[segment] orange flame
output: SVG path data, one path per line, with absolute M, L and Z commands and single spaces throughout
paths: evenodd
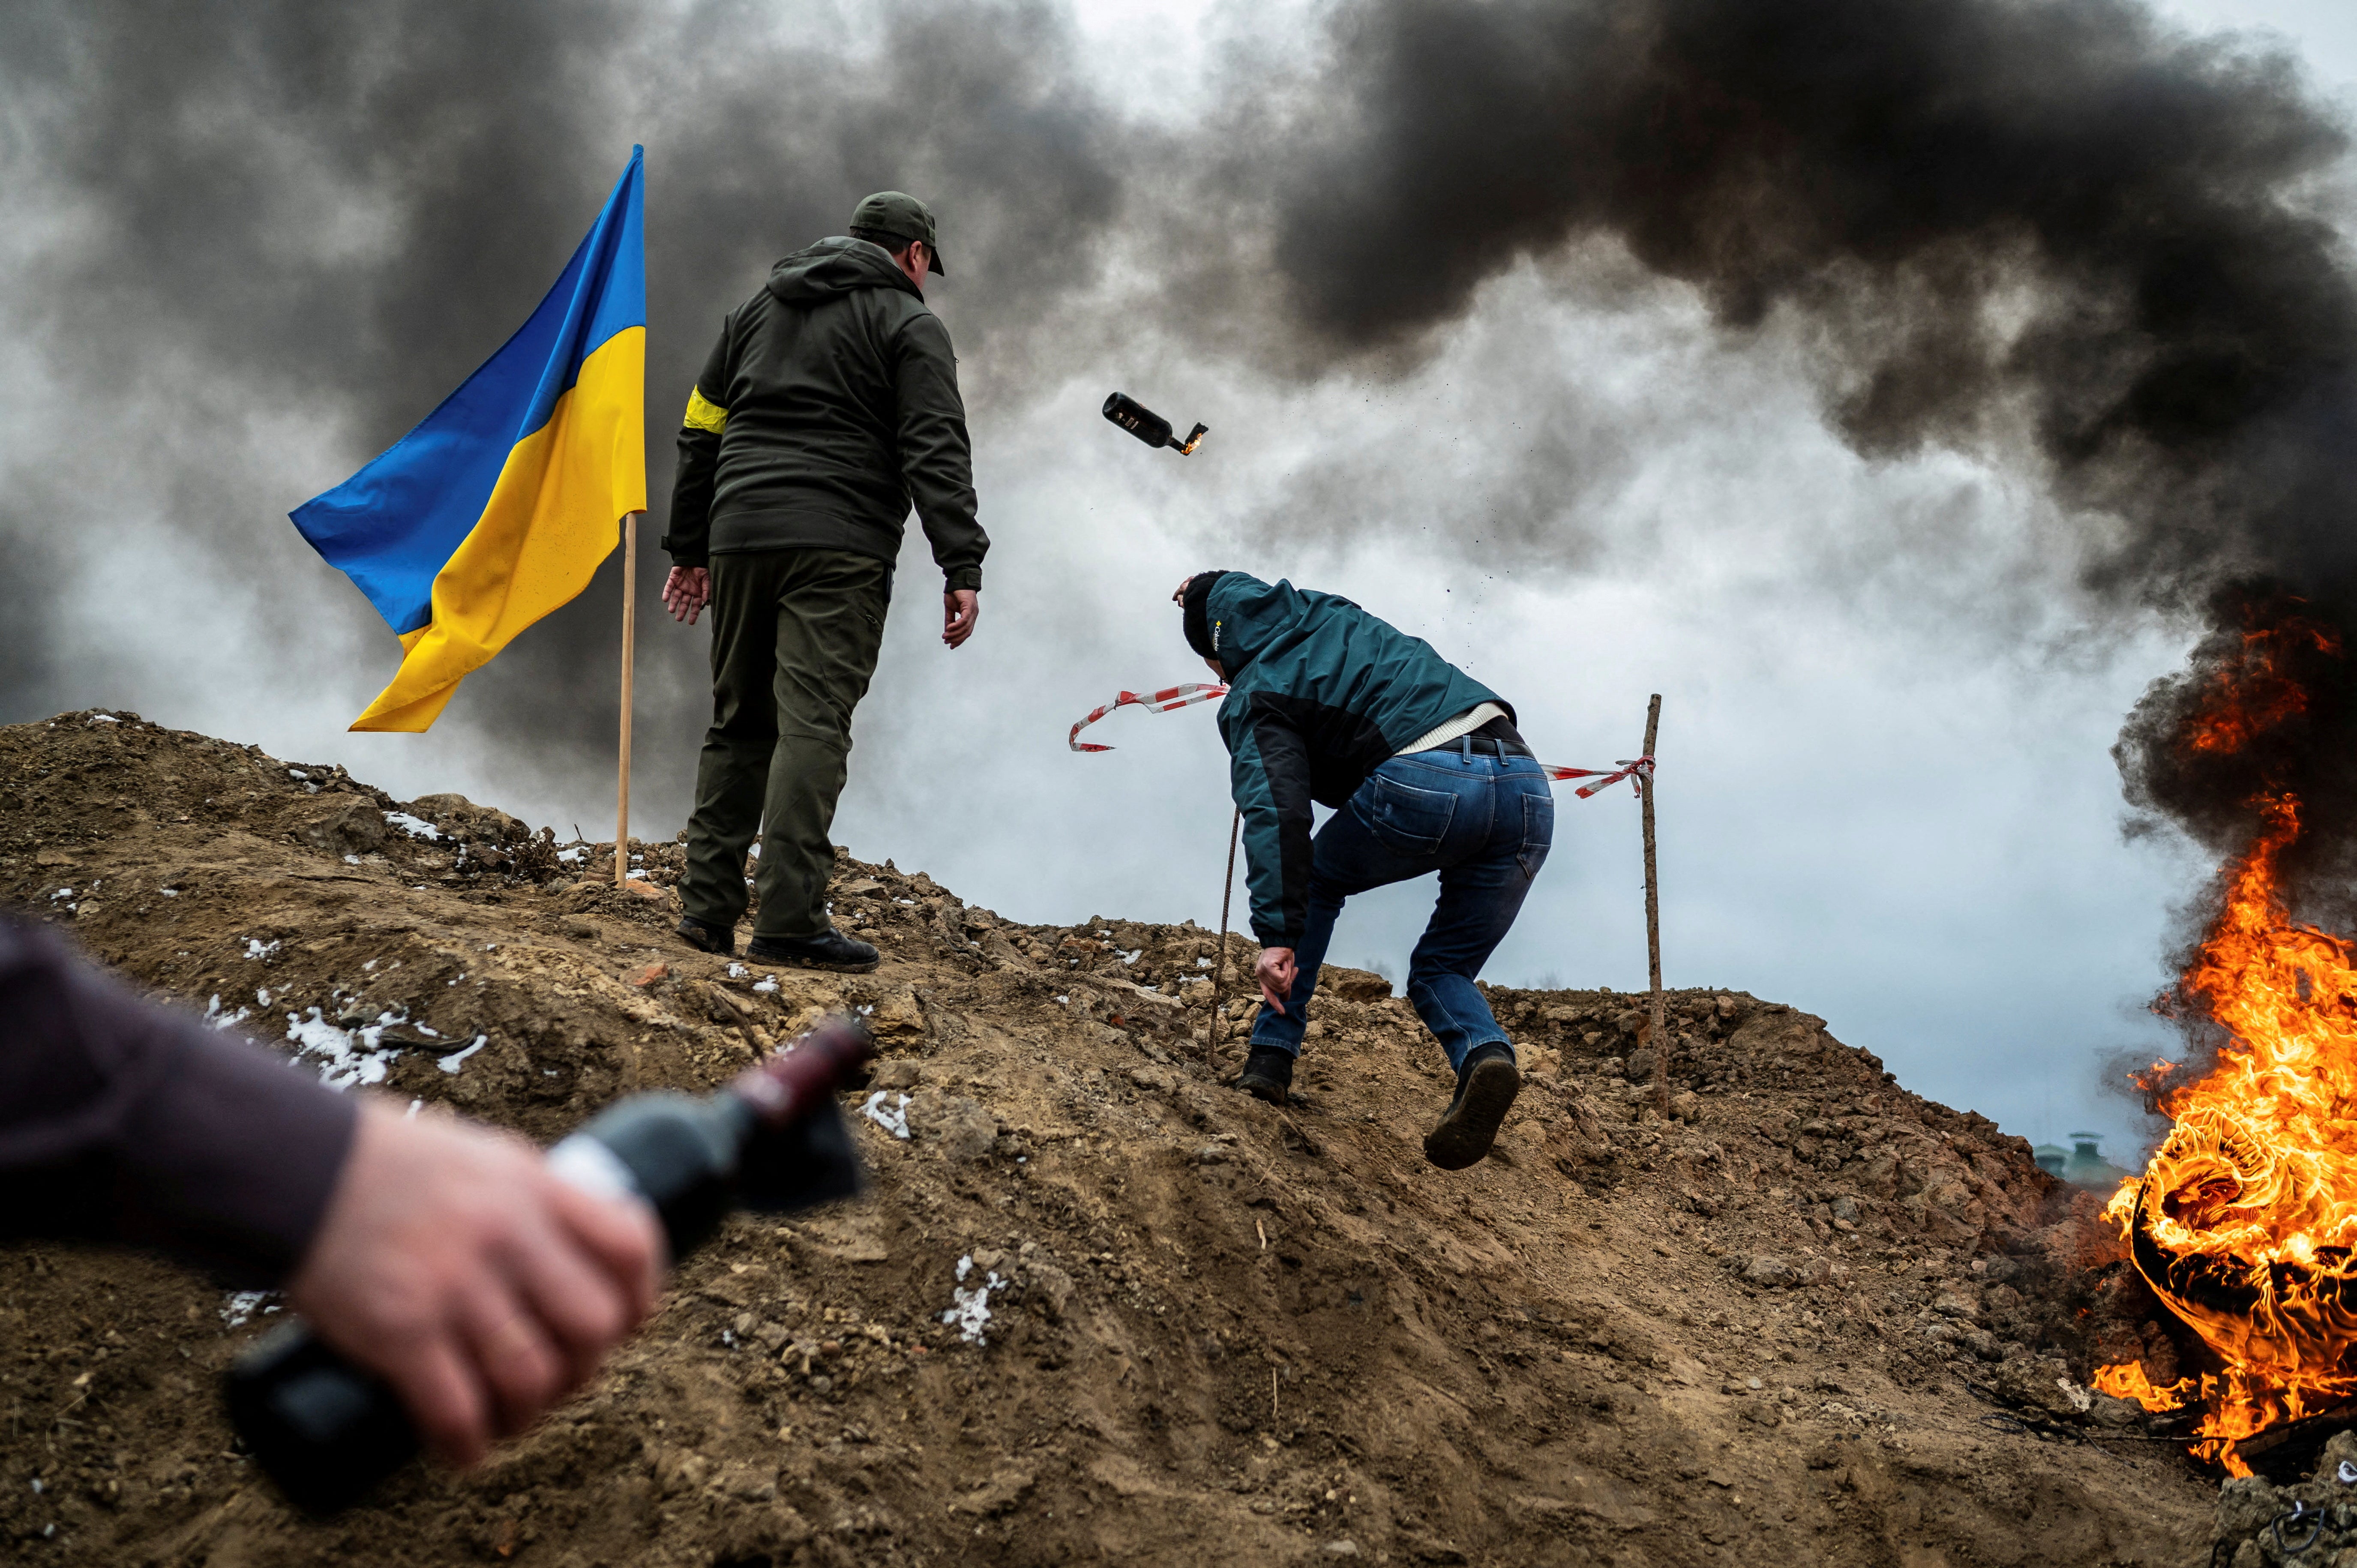
M 2225 902 L 2183 979 L 2182 991 L 2232 1036 L 2208 1075 L 2162 1098 L 2175 1126 L 2141 1176 L 2125 1183 L 2104 1210 L 2134 1241 L 2140 1230 L 2168 1261 L 2157 1271 L 2144 1251 L 2136 1259 L 2158 1293 L 2226 1362 L 2225 1373 L 2154 1391 L 2136 1362 L 2100 1369 L 2096 1387 L 2165 1410 L 2198 1398 L 2205 1408 L 2194 1452 L 2245 1475 L 2233 1442 L 2357 1394 L 2357 973 L 2349 941 L 2291 920 L 2277 891 L 2277 861 L 2299 833 L 2298 804 L 2280 795 L 2261 801 L 2264 831 L 2229 871 Z
M 2181 742 L 2193 752 L 2219 754 L 2237 754 L 2261 736 L 2308 712 L 2308 692 L 2279 666 L 2278 643 L 2287 639 L 2308 644 L 2320 653 L 2338 654 L 2340 642 L 2332 632 L 2310 621 L 2293 616 L 2279 626 L 2245 631 L 2241 657 L 2212 674 L 2205 692 L 2206 706 L 2189 722 Z
M 2140 1360 L 2098 1368 L 2091 1384 L 2095 1391 L 2113 1397 L 2138 1402 L 2148 1411 L 2157 1412 L 2180 1409 L 2189 1400 L 2201 1396 L 2201 1379 L 2187 1378 L 2168 1385 L 2152 1384 Z
M 2156 1410 L 2201 1406 L 2195 1453 L 2238 1476 L 2250 1473 L 2233 1444 L 2267 1428 L 2357 1397 L 2357 975 L 2351 941 L 2292 920 L 2280 891 L 2279 862 L 2300 835 L 2300 802 L 2280 790 L 2254 800 L 2262 826 L 2254 842 L 2225 868 L 2223 902 L 2180 982 L 2179 993 L 2229 1036 L 2208 1073 L 2190 1084 L 2165 1088 L 2173 1066 L 2162 1061 L 2131 1077 L 2174 1122 L 2142 1176 L 2126 1181 L 2104 1211 L 2130 1240 L 2136 1263 L 2163 1302 L 2220 1356 L 2225 1369 L 2156 1388 L 2136 1361 L 2098 1369 L 2095 1388 Z M 2179 741 L 2191 753 L 2233 753 L 2309 711 L 2309 695 L 2278 655 L 2298 643 L 2337 656 L 2338 638 L 2295 615 L 2244 636 L 2239 654 L 2211 677 Z

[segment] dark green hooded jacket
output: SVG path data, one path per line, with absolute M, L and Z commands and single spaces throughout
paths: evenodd
M 1264 946 L 1297 947 L 1307 924 L 1313 801 L 1341 809 L 1376 767 L 1429 731 L 1486 703 L 1511 703 L 1441 659 L 1426 642 L 1401 632 L 1345 598 L 1230 571 L 1211 587 L 1206 606 L 1210 635 L 1230 685 L 1217 716 L 1232 761 L 1232 792 L 1243 814 L 1254 933 Z
M 843 549 L 895 561 L 912 501 L 950 588 L 978 588 L 988 538 L 977 522 L 968 437 L 950 338 L 914 285 L 879 245 L 834 236 L 780 261 L 764 287 L 731 314 L 691 394 L 683 428 L 666 548 L 677 565 L 703 565 L 715 553 L 784 548 Z

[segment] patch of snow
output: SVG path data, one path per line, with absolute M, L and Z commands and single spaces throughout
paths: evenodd
M 290 767 L 286 771 L 291 779 L 299 781 L 308 780 L 309 776 L 303 768 Z
M 1208 969 L 1213 967 L 1214 961 L 1208 957 L 1200 957 L 1195 960 L 1197 968 Z
M 642 870 L 631 870 L 625 873 L 627 880 L 644 880 L 648 874 Z
M 1119 952 L 1120 960 L 1124 965 L 1133 965 L 1142 957 L 1143 948 L 1126 952 Z
M 282 1305 L 275 1292 L 263 1291 L 240 1291 L 227 1294 L 219 1311 L 225 1326 L 233 1327 L 242 1326 L 254 1316 L 278 1313 Z
M 93 724 L 115 724 L 121 721 L 113 715 L 102 713 L 93 714 L 90 722 Z
M 752 987 L 754 993 L 768 994 L 777 993 L 780 988 L 776 974 L 769 974 Z
M 271 992 L 266 988 L 258 988 L 256 994 L 256 998 L 259 1004 L 264 1007 L 269 1006 L 271 1002 Z
M 917 899 L 905 897 L 896 897 L 892 901 L 899 905 L 906 907 L 916 907 Z
M 222 1014 L 220 997 L 216 993 L 210 999 L 202 1020 L 214 1030 L 227 1030 L 251 1016 L 249 1011 L 242 1007 L 233 1014 Z
M 364 961 L 362 967 L 365 972 L 371 972 L 376 968 L 378 961 L 373 958 Z
M 265 961 L 274 956 L 279 951 L 282 944 L 280 940 L 274 940 L 266 943 L 258 939 L 248 938 L 246 941 L 244 955 L 250 961 Z
M 577 864 L 587 857 L 587 850 L 579 846 L 558 851 L 555 857 L 561 862 L 567 864 Z
M 439 842 L 444 836 L 440 831 L 431 822 L 407 812 L 388 810 L 382 813 L 389 825 L 401 831 L 411 838 L 427 842 Z
M 161 896 L 167 897 L 176 897 L 179 896 L 179 889 L 167 887 L 158 889 Z
M 733 979 L 742 978 L 750 972 L 742 963 L 732 961 L 728 965 L 726 971 L 727 977 Z
M 899 1140 L 907 1141 L 910 1136 L 907 1120 L 907 1108 L 910 1102 L 910 1097 L 904 1093 L 897 1094 L 897 1104 L 888 1107 L 884 1103 L 888 1098 L 893 1098 L 887 1090 L 879 1090 L 873 1092 L 862 1107 L 862 1113 Z
M 963 1287 L 963 1283 L 974 1270 L 974 1258 L 969 1254 L 960 1258 L 955 1277 L 961 1283 L 952 1289 L 953 1306 L 942 1315 L 940 1321 L 957 1326 L 964 1342 L 980 1346 L 986 1345 L 985 1329 L 992 1316 L 988 1299 L 993 1291 L 1004 1288 L 1005 1283 L 995 1271 L 987 1272 L 983 1283 L 970 1289 Z
M 1069 994 L 1059 994 L 1053 999 L 1060 1004 L 1069 1004 Z
M 345 864 L 357 865 L 362 863 L 361 858 L 357 854 L 346 854 L 342 858 Z
M 458 1073 L 466 1060 L 484 1047 L 488 1042 L 488 1035 L 479 1035 L 472 1044 L 461 1050 L 437 1058 L 436 1065 L 445 1073 L 454 1075 Z
M 307 1008 L 307 1018 L 289 1013 L 287 1038 L 297 1044 L 296 1058 L 313 1055 L 320 1058 L 319 1077 L 329 1088 L 340 1090 L 356 1084 L 372 1084 L 382 1081 L 401 1047 L 383 1046 L 382 1036 L 388 1028 L 408 1023 L 406 1007 L 384 1009 L 371 1023 L 348 1030 L 325 1018 L 319 1007 Z
M 50 895 L 52 901 L 70 899 L 75 897 L 75 889 L 70 886 L 66 886 L 59 889 Z

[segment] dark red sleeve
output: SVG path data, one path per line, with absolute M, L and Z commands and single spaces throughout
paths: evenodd
M 72 955 L 58 938 L 36 927 L 0 917 L 0 1238 L 34 1237 L 113 1241 L 148 1247 L 245 1286 L 275 1285 L 298 1263 L 323 1213 L 351 1140 L 356 1104 L 252 1043 L 219 1035 L 190 1015 L 152 1004 Z

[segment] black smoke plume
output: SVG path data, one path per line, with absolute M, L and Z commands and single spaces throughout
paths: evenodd
M 0 12 L 0 75 L 18 149 L 7 166 L 72 218 L 24 278 L 33 331 L 59 375 L 97 405 L 188 367 L 341 422 L 354 464 L 391 441 L 482 358 L 538 297 L 635 139 L 649 144 L 654 491 L 668 478 L 662 431 L 714 323 L 778 255 L 834 228 L 864 190 L 896 184 L 936 198 L 958 282 L 949 299 L 974 404 L 1053 381 L 1060 349 L 1115 328 L 1074 325 L 1073 302 L 1110 298 L 1102 263 L 1114 248 L 1159 272 L 1136 291 L 1180 344 L 1305 376 L 1412 363 L 1507 268 L 1609 246 L 1700 295 L 1732 337 L 1779 326 L 1810 345 L 1829 420 L 1867 455 L 1954 446 L 2036 472 L 2064 514 L 2055 540 L 2100 607 L 2210 627 L 2186 673 L 2154 687 L 2120 742 L 2130 799 L 2222 849 L 2249 834 L 2252 768 L 2187 751 L 2188 706 L 2242 647 L 2253 607 L 2292 604 L 2346 648 L 2357 609 L 2349 452 L 2357 451 L 2357 304 L 2317 189 L 2341 171 L 2349 133 L 2277 52 L 2171 31 L 2132 0 L 1365 0 L 1325 12 L 1329 48 L 1306 65 L 1227 54 L 1225 96 L 1199 134 L 1146 131 L 1096 92 L 1060 10 L 1035 3 L 883 5 L 864 33 L 726 7 L 398 0 L 367 7 L 252 3 L 156 7 L 29 1 Z M 470 721 L 560 754 L 597 755 L 609 743 L 611 615 L 584 601 L 470 682 Z M 2301 796 L 2309 836 L 2292 870 L 2319 898 L 2345 887 L 2357 832 L 2357 709 L 2341 660 L 2318 656 L 2310 704 L 2268 749 L 2266 779 Z M 175 472 L 182 515 L 231 557 L 301 494 L 258 494 L 247 476 Z M 46 633 L 37 604 L 9 596 L 0 671 L 38 672 Z M 647 679 L 681 695 L 678 742 L 694 727 L 698 671 L 678 652 Z M 56 521 L 13 486 L 0 509 L 0 536 L 42 539 Z
M 2310 898 L 2346 906 L 2357 835 L 2357 702 L 2341 650 L 2357 613 L 2357 299 L 2336 233 L 2308 200 L 2348 149 L 2348 127 L 2306 92 L 2288 58 L 2170 32 L 2128 0 L 1389 0 L 1337 13 L 1333 85 L 1297 134 L 1303 151 L 1266 185 L 1274 265 L 1297 318 L 1324 353 L 1378 357 L 1413 351 L 1507 265 L 1603 238 L 1700 294 L 1731 333 L 1789 317 L 1814 343 L 1830 418 L 1858 450 L 1878 456 L 1937 445 L 2027 456 L 2078 525 L 2063 539 L 2096 603 L 2201 618 L 2211 628 L 2185 674 L 2158 683 L 2126 726 L 2118 753 L 2131 800 L 2223 851 L 2249 839 L 2259 783 L 2301 797 L 2308 836 L 2285 868 Z M 2185 729 L 2259 617 L 2280 618 L 2293 604 L 2326 635 L 2281 650 L 2311 693 L 2255 755 L 2236 759 L 2189 749 Z

